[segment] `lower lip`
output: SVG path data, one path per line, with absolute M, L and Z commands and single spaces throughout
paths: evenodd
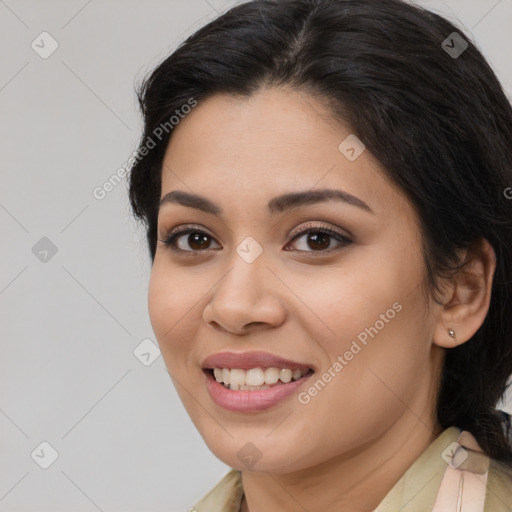
M 209 371 L 204 371 L 208 391 L 213 401 L 218 405 L 228 410 L 245 412 L 250 411 L 256 411 L 268 409 L 285 399 L 294 393 L 313 373 L 308 374 L 295 381 L 285 384 L 275 385 L 267 389 L 256 391 L 240 391 L 228 389 L 218 382 Z

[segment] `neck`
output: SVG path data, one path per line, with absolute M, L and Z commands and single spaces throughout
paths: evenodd
M 240 512 L 280 512 L 284 509 L 288 512 L 337 512 L 344 509 L 353 512 L 367 512 L 375 510 L 387 494 L 404 473 L 430 444 L 444 430 L 435 422 L 420 422 L 417 417 L 409 412 L 379 437 L 346 454 L 331 459 L 317 466 L 293 473 L 281 474 L 242 472 L 242 481 L 245 494 Z

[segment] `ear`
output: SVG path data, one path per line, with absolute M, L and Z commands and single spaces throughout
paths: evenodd
M 445 299 L 434 330 L 433 340 L 439 347 L 452 348 L 469 340 L 477 331 L 483 323 L 487 315 L 491 298 L 491 292 L 496 264 L 496 258 L 494 250 L 486 239 L 482 238 L 463 252 L 462 256 L 467 262 L 447 284 L 444 295 Z

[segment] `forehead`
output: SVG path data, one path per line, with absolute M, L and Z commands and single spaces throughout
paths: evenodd
M 377 160 L 365 149 L 357 159 L 350 161 L 340 150 L 340 145 L 352 135 L 349 127 L 333 118 L 331 113 L 315 98 L 305 93 L 285 88 L 275 89 L 264 89 L 248 97 L 219 94 L 200 102 L 174 129 L 167 148 L 162 167 L 162 196 L 174 189 L 188 190 L 206 196 L 213 194 L 226 204 L 232 204 L 239 198 L 241 206 L 258 196 L 259 201 L 279 193 L 317 188 L 340 188 L 368 202 L 373 202 L 378 210 L 406 207 L 404 196 L 390 181 Z M 267 200 L 261 206 L 266 208 Z

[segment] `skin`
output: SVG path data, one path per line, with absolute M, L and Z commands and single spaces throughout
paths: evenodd
M 199 103 L 173 131 L 163 162 L 161 198 L 174 189 L 200 194 L 219 204 L 225 213 L 220 217 L 178 204 L 163 204 L 158 215 L 158 243 L 149 286 L 149 315 L 164 361 L 189 416 L 212 452 L 227 465 L 242 471 L 245 495 L 242 510 L 252 512 L 374 510 L 405 471 L 443 430 L 437 423 L 434 404 L 446 349 L 467 341 L 483 322 L 488 309 L 495 262 L 493 250 L 485 241 L 464 253 L 472 261 L 458 278 L 443 283 L 442 305 L 434 302 L 426 293 L 419 218 L 403 193 L 388 179 L 379 163 L 367 149 L 354 161 L 349 161 L 337 148 L 352 131 L 342 123 L 334 121 L 318 100 L 294 89 L 262 89 L 247 99 L 219 94 Z M 201 366 L 203 359 L 216 352 L 261 350 L 311 365 L 319 376 L 347 351 L 358 334 L 374 324 L 397 302 L 403 307 L 333 379 L 305 406 L 294 396 L 265 411 L 246 413 L 228 411 L 216 405 L 208 394 Z M 343 202 L 327 201 L 272 215 L 267 211 L 267 201 L 283 193 L 325 188 L 343 190 L 365 201 L 374 213 Z M 185 254 L 178 254 L 161 242 L 175 226 L 190 224 L 210 235 L 206 250 L 191 246 L 188 233 L 178 239 Z M 351 234 L 352 243 L 344 246 L 329 236 L 325 244 L 331 251 L 322 253 L 305 235 L 289 236 L 313 225 Z M 264 248 L 262 254 L 250 265 L 236 253 L 236 247 L 250 235 Z M 263 456 L 252 468 L 246 467 L 236 454 L 248 441 L 255 445 Z M 449 328 L 456 330 L 456 340 L 448 335 Z

